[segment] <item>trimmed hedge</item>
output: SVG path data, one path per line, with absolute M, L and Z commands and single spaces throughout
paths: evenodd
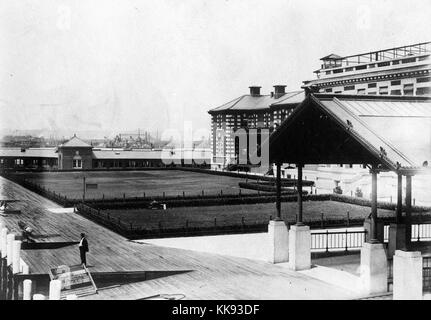
M 244 182 L 240 182 L 239 185 L 240 188 L 255 190 L 266 192 L 271 192 L 275 193 L 276 191 L 276 186 L 272 184 L 267 183 L 267 184 L 256 183 Z M 282 190 L 282 194 L 297 194 L 297 191 L 291 188 L 282 187 L 281 190 Z M 303 195 L 307 195 L 308 193 L 307 191 L 303 191 Z

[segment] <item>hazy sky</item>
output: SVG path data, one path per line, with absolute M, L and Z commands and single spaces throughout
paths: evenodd
M 96 130 L 112 132 L 146 129 L 182 128 L 184 119 L 192 122 L 194 128 L 209 128 L 210 120 L 207 110 L 248 92 L 248 85 L 262 85 L 262 93 L 270 93 L 273 84 L 286 84 L 289 90 L 297 90 L 303 81 L 314 77 L 312 71 L 319 68 L 319 58 L 330 53 L 348 55 L 431 40 L 431 0 L 378 1 L 340 0 L 317 1 L 259 0 L 161 0 L 153 1 L 115 0 L 86 1 L 48 0 L 0 0 L 0 127 L 5 129 Z

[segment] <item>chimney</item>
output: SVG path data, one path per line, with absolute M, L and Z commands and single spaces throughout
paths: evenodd
M 261 87 L 259 86 L 251 86 L 249 87 L 250 91 L 250 95 L 253 96 L 260 96 L 260 91 Z
M 286 86 L 284 85 L 274 85 L 274 98 L 277 99 L 281 97 L 286 93 L 285 90 Z

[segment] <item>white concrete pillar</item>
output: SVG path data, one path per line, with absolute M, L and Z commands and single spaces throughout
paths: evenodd
M 396 249 L 393 261 L 393 300 L 422 300 L 423 296 L 423 259 L 420 251 L 412 252 L 397 250 Z
M 1 256 L 2 258 L 6 258 L 7 254 L 7 237 L 8 229 L 4 227 L 0 231 L 0 240 Z
M 20 258 L 21 245 L 21 241 L 19 240 L 14 240 L 13 243 L 12 262 L 12 266 L 13 274 L 16 274 L 20 272 L 20 264 L 21 256 Z
M 32 286 L 32 281 L 29 279 L 25 279 L 23 282 L 23 300 L 31 300 Z
M 25 262 L 24 264 L 22 260 L 21 262 L 22 272 L 22 274 L 27 274 L 31 273 L 29 271 L 29 267 Z
M 360 281 L 360 287 L 363 294 L 369 295 L 383 293 L 387 292 L 388 282 L 388 274 L 387 259 L 385 249 L 383 243 L 373 243 L 365 242 L 361 250 Z
M 50 281 L 49 292 L 49 300 L 60 300 L 61 294 L 61 281 L 59 280 L 52 280 Z
M 286 224 L 282 219 L 277 221 L 270 221 L 268 227 L 269 251 L 268 261 L 272 263 L 276 263 L 287 262 L 289 258 L 288 231 Z
M 292 225 L 289 232 L 289 265 L 290 269 L 299 271 L 300 270 L 306 270 L 311 268 L 311 232 L 309 226 L 303 225 Z
M 11 233 L 7 235 L 7 266 L 10 266 L 12 263 L 13 245 L 13 241 L 15 241 L 15 235 Z
M 5 226 L 3 222 L 0 221 L 0 236 L 1 238 L 1 232 Z M 2 253 L 3 249 L 2 243 L 0 238 L 0 256 L 1 258 L 1 251 Z
M 33 296 L 33 300 L 46 300 L 45 296 L 42 294 L 34 294 Z

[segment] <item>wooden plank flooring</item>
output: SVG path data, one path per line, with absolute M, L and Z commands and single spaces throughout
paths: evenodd
M 186 295 L 186 299 L 345 299 L 354 298 L 352 294 L 342 289 L 290 270 L 285 266 L 272 264 L 260 261 L 158 246 L 142 243 L 135 243 L 76 214 L 70 213 L 52 213 L 47 208 L 58 207 L 53 203 L 5 179 L 0 177 L 0 197 L 24 200 L 15 206 L 22 210 L 22 214 L 0 218 L 10 230 L 18 231 L 17 221 L 21 220 L 31 225 L 40 237 L 40 241 L 51 242 L 59 242 L 78 241 L 81 232 L 85 232 L 88 236 L 90 251 L 88 255 L 89 270 L 94 274 L 100 272 L 157 271 L 173 271 L 190 270 L 190 272 L 168 276 L 156 279 L 131 283 L 99 291 L 96 295 L 83 297 L 82 299 L 139 299 L 162 293 L 170 294 L 181 293 Z M 80 263 L 77 244 L 66 247 L 55 249 L 23 250 L 22 258 L 29 265 L 31 274 L 47 274 L 49 269 L 61 265 L 74 265 Z

